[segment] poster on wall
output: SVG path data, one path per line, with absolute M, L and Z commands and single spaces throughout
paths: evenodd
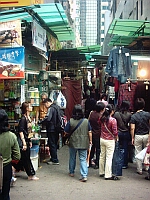
M 33 20 L 32 29 L 32 45 L 36 47 L 41 50 L 46 52 L 47 51 L 46 44 L 46 30 L 41 27 L 37 22 Z
M 12 48 L 0 48 L 0 79 L 20 79 L 24 78 L 24 47 L 16 47 Z
M 14 20 L 16 21 L 0 22 L 0 47 L 13 46 L 13 47 L 16 46 L 22 46 L 22 41 L 21 28 L 21 24 L 20 20 Z

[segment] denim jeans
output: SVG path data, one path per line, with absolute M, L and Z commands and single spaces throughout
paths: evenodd
M 87 150 L 85 149 L 81 149 L 69 148 L 69 152 L 70 156 L 69 161 L 69 172 L 70 174 L 74 174 L 76 165 L 76 154 L 78 150 L 79 159 L 80 163 L 80 173 L 82 177 L 87 177 L 88 173 L 87 160 L 86 162 L 87 156 Z
M 123 149 L 124 149 L 124 161 L 123 166 L 126 167 L 128 166 L 128 144 L 130 140 L 130 134 L 127 130 L 127 132 L 118 132 L 119 140 L 120 148 Z

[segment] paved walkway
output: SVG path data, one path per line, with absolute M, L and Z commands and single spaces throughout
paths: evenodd
M 150 181 L 145 180 L 146 172 L 141 175 L 136 174 L 136 168 L 135 164 L 129 164 L 129 168 L 123 170 L 123 176 L 117 181 L 108 180 L 104 180 L 104 178 L 100 178 L 98 174 L 98 170 L 93 169 L 89 167 L 89 172 L 88 181 L 85 183 L 79 181 L 80 174 L 79 171 L 79 163 L 77 162 L 75 177 L 68 177 L 68 147 L 64 145 L 58 152 L 60 162 L 60 166 L 48 165 L 45 163 L 40 163 L 40 167 L 37 171 L 37 176 L 41 179 L 38 181 L 27 181 L 27 175 L 23 172 L 19 172 L 17 175 L 17 181 L 14 187 L 11 188 L 10 196 L 12 200 L 79 200 L 122 200 L 150 200 Z

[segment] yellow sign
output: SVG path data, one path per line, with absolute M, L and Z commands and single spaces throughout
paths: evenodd
M 14 7 L 23 6 L 27 6 L 37 4 L 43 4 L 43 0 L 0 0 L 0 7 Z

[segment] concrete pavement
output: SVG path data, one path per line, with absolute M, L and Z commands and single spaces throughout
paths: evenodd
M 79 169 L 78 155 L 77 158 L 77 163 L 75 177 L 68 177 L 68 147 L 64 145 L 58 152 L 59 160 L 61 165 L 48 165 L 45 163 L 40 163 L 40 166 L 35 174 L 41 179 L 38 181 L 28 181 L 27 176 L 25 172 L 20 172 L 16 174 L 17 180 L 15 186 L 11 188 L 10 194 L 11 200 L 79 200 L 77 199 L 84 200 L 131 200 L 150 200 L 150 181 L 145 180 L 146 172 L 143 172 L 143 175 L 138 175 L 136 172 L 136 167 L 134 163 L 129 163 L 129 169 L 123 169 L 123 176 L 119 178 L 121 179 L 116 181 L 108 180 L 104 180 L 104 178 L 100 178 L 97 170 L 90 168 L 89 169 L 88 181 L 85 183 L 79 181 L 80 174 Z

